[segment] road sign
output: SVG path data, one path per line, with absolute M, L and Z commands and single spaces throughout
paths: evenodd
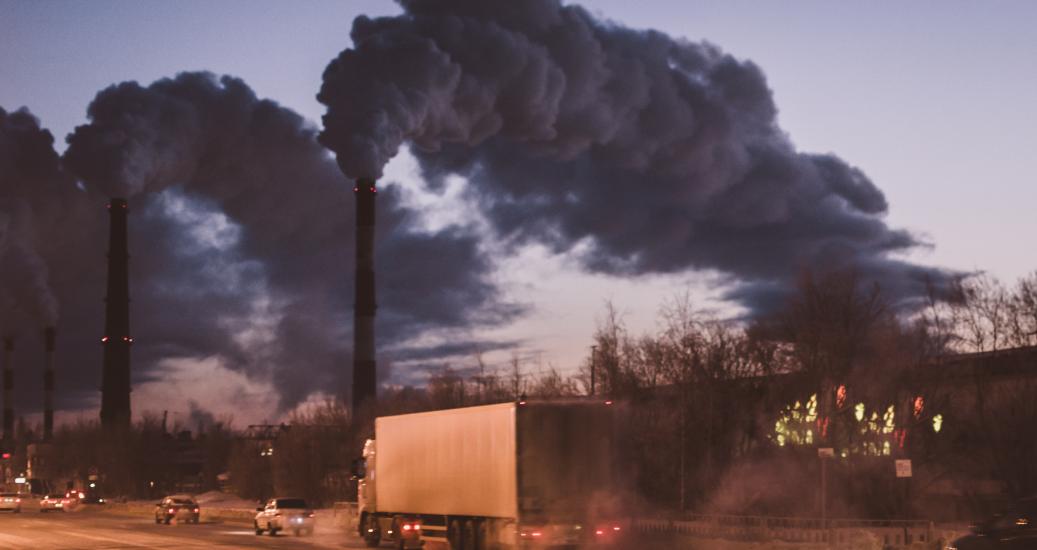
M 896 478 L 908 478 L 912 477 L 912 463 L 910 459 L 896 459 L 895 464 Z
M 834 448 L 818 448 L 817 451 L 819 458 L 835 458 Z

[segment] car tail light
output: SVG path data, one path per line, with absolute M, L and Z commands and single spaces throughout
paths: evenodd
M 602 529 L 597 529 L 596 531 L 596 535 L 600 535 L 598 536 L 604 535 L 604 530 Z
M 22 501 L 20 500 L 22 499 L 19 498 L 15 499 L 16 504 L 17 503 L 19 503 Z
M 618 526 L 613 526 L 613 531 L 615 531 L 617 532 L 621 530 L 621 527 L 617 525 Z
M 174 508 L 170 508 L 169 510 L 168 508 L 168 513 L 171 514 L 175 514 L 176 510 Z
M 307 514 L 307 517 L 311 518 L 315 517 L 315 513 L 311 512 L 312 513 Z
M 199 513 L 199 508 L 194 508 L 193 511 L 195 513 Z

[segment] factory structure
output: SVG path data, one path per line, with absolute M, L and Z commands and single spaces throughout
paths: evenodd
M 129 314 L 130 294 L 129 290 L 128 203 L 125 198 L 112 198 L 106 205 L 109 217 L 106 293 L 104 299 L 104 329 L 100 339 L 102 347 L 100 421 L 106 432 L 127 429 L 131 423 L 131 349 L 133 341 Z M 355 415 L 372 406 L 376 396 L 377 378 L 375 331 L 376 300 L 374 262 L 375 209 L 376 185 L 373 179 L 361 178 L 355 181 L 356 213 L 356 238 L 352 388 L 350 404 Z M 15 385 L 14 373 L 16 341 L 12 335 L 5 336 L 0 343 L 0 366 L 3 382 L 2 454 L 0 458 L 0 481 L 6 482 L 23 477 L 42 477 L 49 474 L 50 449 L 54 428 L 54 409 L 56 328 L 48 325 L 42 332 L 41 369 L 44 391 L 42 396 L 43 420 L 42 434 L 16 434 Z

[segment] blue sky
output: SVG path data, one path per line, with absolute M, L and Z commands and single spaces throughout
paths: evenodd
M 705 40 L 763 67 L 776 98 L 781 125 L 803 151 L 832 152 L 865 171 L 886 194 L 890 204 L 889 224 L 922 234 L 934 247 L 914 253 L 914 261 L 963 270 L 985 270 L 1009 282 L 1037 268 L 1028 243 L 1037 232 L 1033 131 L 1037 126 L 1037 45 L 1037 2 L 891 1 L 862 2 L 652 1 L 595 0 L 581 3 L 594 13 L 627 26 L 656 29 L 694 41 Z M 314 98 L 326 63 L 349 44 L 349 27 L 356 14 L 398 14 L 399 8 L 391 2 L 156 1 L 40 2 L 0 0 L 0 105 L 8 110 L 27 105 L 62 143 L 65 134 L 85 120 L 85 107 L 100 88 L 126 79 L 147 82 L 187 69 L 239 75 L 262 96 L 272 98 L 316 122 L 323 110 Z M 484 336 L 521 339 L 542 364 L 572 370 L 584 355 L 604 300 L 612 299 L 636 331 L 650 328 L 658 306 L 668 297 L 689 288 L 704 306 L 717 306 L 709 274 L 647 277 L 633 281 L 582 273 L 567 259 L 532 248 L 506 262 L 499 282 L 517 299 L 536 306 L 525 320 L 489 331 Z M 403 158 L 389 168 L 390 175 L 406 180 L 414 167 Z M 451 216 L 451 205 L 440 204 L 437 210 Z

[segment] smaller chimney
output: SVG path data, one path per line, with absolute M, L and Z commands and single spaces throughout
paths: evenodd
M 44 329 L 45 354 L 44 363 L 44 414 L 43 439 L 47 442 L 51 441 L 53 434 L 53 428 L 54 406 L 53 398 L 54 392 L 54 380 L 53 359 L 55 347 L 56 332 L 54 326 L 49 326 Z
M 12 357 L 14 349 L 14 338 L 9 336 L 3 339 L 3 440 L 10 443 L 14 437 L 13 382 L 13 374 Z

